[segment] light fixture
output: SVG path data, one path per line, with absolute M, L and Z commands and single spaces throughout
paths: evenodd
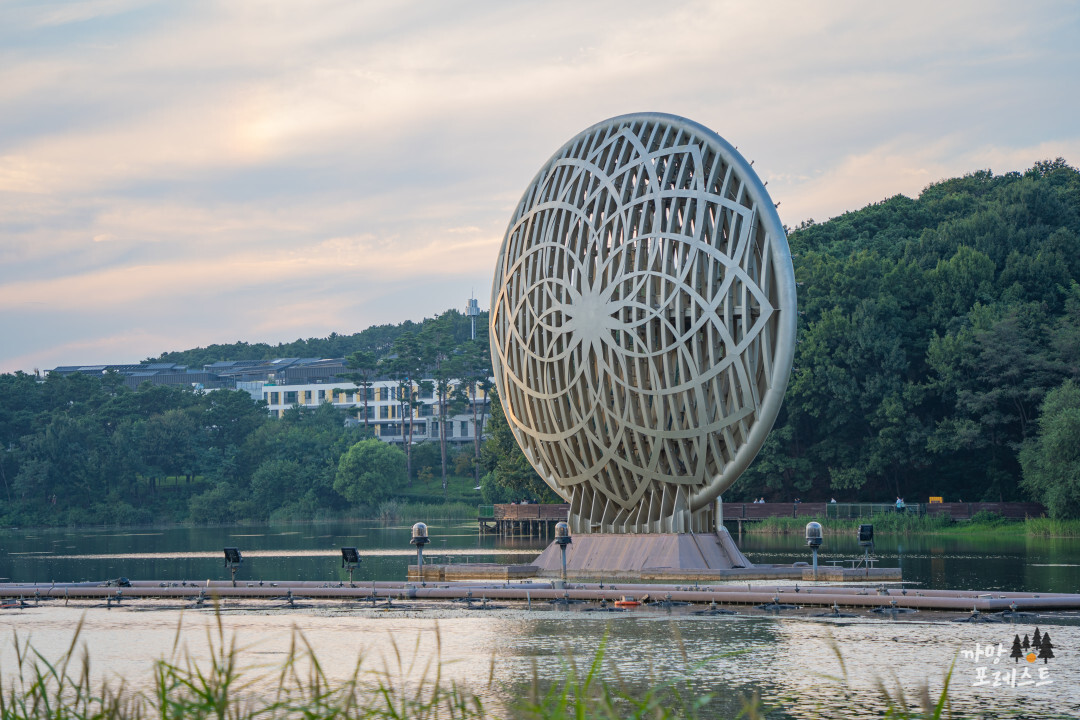
M 813 579 L 816 580 L 818 561 L 818 549 L 823 543 L 822 527 L 820 523 L 814 522 L 808 522 L 805 529 L 806 542 L 812 548 L 813 562 Z
M 412 535 L 410 543 L 416 546 L 417 550 L 417 567 L 418 575 L 422 585 L 426 585 L 423 575 L 423 546 L 429 542 L 428 529 L 426 524 L 422 522 L 417 522 L 412 527 Z
M 357 548 L 353 547 L 341 547 L 342 563 L 342 567 L 346 569 L 349 575 L 350 586 L 353 586 L 353 573 L 355 568 L 362 562 L 359 556 Z
M 238 548 L 232 547 L 224 547 L 225 567 L 229 569 L 231 574 L 232 584 L 235 588 L 236 584 L 236 573 L 243 560 L 242 556 Z
M 858 531 L 858 540 L 860 545 L 864 550 L 864 559 L 863 563 L 866 576 L 868 577 L 870 564 L 869 559 L 869 552 L 874 546 L 874 529 L 872 524 L 860 524 Z

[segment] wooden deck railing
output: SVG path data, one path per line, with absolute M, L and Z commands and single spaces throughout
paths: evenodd
M 792 503 L 725 503 L 722 508 L 726 520 L 758 520 L 771 517 L 816 518 L 851 518 L 870 517 L 878 513 L 895 511 L 894 505 L 889 503 L 834 503 L 814 502 Z M 1045 516 L 1047 512 L 1043 504 L 1027 502 L 983 502 L 958 503 L 908 504 L 905 511 L 912 514 L 945 514 L 957 520 L 969 519 L 980 511 L 988 511 L 1010 519 Z M 555 522 L 567 520 L 570 506 L 566 504 L 496 504 L 478 506 L 478 518 L 499 521 L 526 521 L 533 520 Z
M 566 520 L 570 509 L 569 504 L 494 504 L 494 520 L 528 520 L 561 521 Z
M 828 503 L 814 502 L 792 503 L 734 503 L 724 502 L 723 507 L 723 518 L 733 520 L 758 520 L 771 517 L 857 518 L 868 517 L 878 513 L 896 511 L 892 503 Z M 1046 508 L 1039 503 L 1021 502 L 973 502 L 959 503 L 907 504 L 905 512 L 913 514 L 946 514 L 955 519 L 969 519 L 980 511 L 988 511 L 1010 519 L 1046 516 Z

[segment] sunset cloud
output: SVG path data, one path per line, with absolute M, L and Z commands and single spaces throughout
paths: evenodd
M 811 217 L 820 221 L 898 193 L 914 195 L 936 180 L 980 169 L 1021 170 L 1049 156 L 1080 162 L 1080 134 L 1076 131 L 1079 10 L 1070 3 L 782 3 L 696 2 L 507 3 L 235 2 L 176 3 L 129 0 L 41 3 L 27 1 L 0 5 L 0 301 L 0 372 L 76 363 L 132 361 L 182 347 L 239 340 L 275 342 L 421 317 L 462 305 L 473 292 L 486 307 L 496 250 L 514 205 L 541 164 L 564 142 L 591 123 L 625 112 L 654 109 L 684 115 L 715 129 L 754 162 L 789 226 Z

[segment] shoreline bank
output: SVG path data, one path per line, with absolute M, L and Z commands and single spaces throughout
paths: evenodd
M 998 533 L 1004 531 L 1021 534 L 1028 537 L 1061 538 L 1080 537 L 1080 520 L 1056 520 L 1048 518 L 1030 518 L 1015 520 L 996 517 L 977 517 L 970 520 L 953 520 L 945 517 L 888 513 L 862 518 L 841 519 L 816 517 L 782 518 L 777 517 L 741 523 L 743 534 L 787 535 L 804 533 L 807 522 L 821 523 L 823 535 L 849 535 L 857 532 L 860 524 L 872 524 L 877 534 L 972 536 Z

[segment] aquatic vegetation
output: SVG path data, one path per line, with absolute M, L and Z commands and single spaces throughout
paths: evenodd
M 318 718 L 407 719 L 447 718 L 452 720 L 490 717 L 478 695 L 444 679 L 437 659 L 422 670 L 419 682 L 404 683 L 403 654 L 394 647 L 398 666 L 369 671 L 361 660 L 346 680 L 330 680 L 302 633 L 294 631 L 291 647 L 283 663 L 269 674 L 241 666 L 242 648 L 226 636 L 219 616 L 208 667 L 179 650 L 179 626 L 171 657 L 154 663 L 152 690 L 134 690 L 123 682 L 91 681 L 91 658 L 77 650 L 82 622 L 76 629 L 68 651 L 56 662 L 49 662 L 26 641 L 14 636 L 18 668 L 5 668 L 0 683 L 0 718 L 7 720 L 58 718 L 77 720 L 170 720 L 211 718 L 237 720 L 313 719 Z M 276 689 L 268 693 L 264 689 L 268 678 Z
M 720 704 L 717 694 L 695 690 L 690 680 L 714 657 L 693 664 L 680 637 L 673 648 L 683 656 L 683 672 L 668 673 L 643 689 L 629 686 L 619 675 L 618 665 L 606 657 L 606 636 L 585 666 L 569 656 L 563 658 L 563 680 L 542 683 L 535 670 L 526 688 L 500 686 L 495 679 L 496 661 L 492 658 L 485 687 L 472 690 L 445 678 L 438 651 L 419 668 L 420 654 L 404 652 L 394 642 L 392 659 L 380 669 L 369 669 L 361 658 L 346 679 L 329 677 L 302 633 L 295 631 L 285 660 L 271 668 L 252 668 L 242 663 L 244 649 L 226 635 L 219 615 L 210 639 L 210 659 L 200 664 L 180 649 L 180 626 L 169 658 L 154 663 L 152 687 L 140 691 L 124 682 L 92 681 L 90 657 L 78 652 L 81 622 L 75 630 L 70 646 L 60 659 L 52 663 L 15 634 L 17 668 L 4 668 L 0 683 L 0 720 L 59 718 L 66 720 L 179 720 L 183 719 L 262 720 L 357 718 L 368 720 L 515 718 L 542 720 L 641 718 L 676 719 L 716 718 L 728 708 L 727 716 L 751 720 L 782 716 L 802 702 L 796 697 L 766 703 L 757 693 Z M 954 717 L 949 707 L 950 669 L 936 698 L 925 685 L 910 702 L 901 687 L 891 690 L 879 681 L 878 716 L 903 720 L 923 720 Z M 838 647 L 833 645 L 842 670 L 840 676 L 822 676 L 847 697 L 849 686 L 847 672 Z M 830 708 L 800 708 L 800 716 L 830 717 Z M 486 701 L 480 695 L 507 699 L 505 703 Z
M 1029 518 L 1024 521 L 1024 533 L 1029 536 L 1038 537 L 1080 537 L 1080 520 L 1073 519 Z
M 456 520 L 467 519 L 475 521 L 477 514 L 477 505 L 463 502 L 433 503 L 409 502 L 401 502 L 400 509 L 400 515 L 404 518 L 415 518 L 422 519 L 427 522 L 433 519 L 442 520 Z
M 806 523 L 815 520 L 822 523 L 824 533 L 828 535 L 851 535 L 857 532 L 858 526 L 863 523 L 872 523 L 878 534 L 974 535 L 999 533 L 1003 529 L 1008 529 L 1012 534 L 1034 537 L 1080 537 L 1080 520 L 1058 520 L 1047 518 L 1028 518 L 1021 520 L 1007 519 L 993 513 L 979 512 L 970 520 L 955 521 L 944 515 L 926 515 L 887 513 L 876 514 L 871 517 L 847 519 L 804 517 L 774 517 L 743 524 L 743 533 L 770 534 L 804 534 Z
M 813 520 L 822 523 L 824 534 L 835 535 L 851 535 L 856 533 L 860 524 L 872 523 L 877 533 L 923 533 L 932 534 L 948 532 L 957 527 L 957 523 L 947 516 L 924 515 L 889 513 L 880 513 L 869 517 L 853 518 L 773 517 L 750 523 L 744 523 L 743 532 L 769 534 L 804 534 L 806 524 Z
M 399 523 L 401 519 L 403 503 L 397 499 L 384 500 L 379 504 L 377 509 L 378 519 L 382 524 L 386 525 Z

